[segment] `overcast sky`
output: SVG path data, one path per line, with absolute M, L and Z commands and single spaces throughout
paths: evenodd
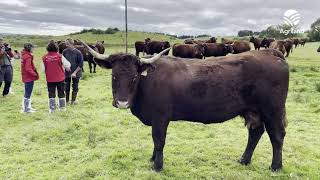
M 214 36 L 229 35 L 235 35 L 239 30 L 246 29 L 261 30 L 269 26 L 282 23 L 283 19 L 283 15 L 286 10 L 293 9 L 297 10 L 301 15 L 300 27 L 307 30 L 314 21 L 320 17 L 320 0 L 279 0 L 277 1 L 271 0 L 171 0 L 128 0 L 128 9 L 129 30 L 160 32 L 182 35 L 190 35 L 209 34 Z M 100 28 L 113 27 L 124 28 L 124 0 L 17 0 L 0 0 L 0 33 L 38 34 L 55 35 L 61 35 L 79 31 L 84 28 Z

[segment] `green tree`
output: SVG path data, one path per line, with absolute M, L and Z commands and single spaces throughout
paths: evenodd
M 312 22 L 311 29 L 308 34 L 308 36 L 311 42 L 312 41 L 320 41 L 320 18 L 318 18 L 313 24 Z

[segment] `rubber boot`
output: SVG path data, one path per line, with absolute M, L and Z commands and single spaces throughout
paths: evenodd
M 32 107 L 31 103 L 32 105 L 32 100 L 30 98 L 29 104 L 29 108 L 33 111 L 35 112 L 37 110 L 33 108 Z
M 56 110 L 56 102 L 55 98 L 49 98 L 49 113 L 54 113 Z
M 76 105 L 79 103 L 75 100 L 77 99 L 77 93 L 79 92 L 72 92 L 72 96 L 71 105 Z
M 24 113 L 32 113 L 36 112 L 32 110 L 32 108 L 31 110 L 29 106 L 30 102 L 30 99 L 26 98 L 24 98 L 23 101 L 22 108 L 21 112 Z
M 66 98 L 60 98 L 59 101 L 59 109 L 63 111 L 66 111 Z

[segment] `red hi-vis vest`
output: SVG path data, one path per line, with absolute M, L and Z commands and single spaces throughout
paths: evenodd
M 60 82 L 65 80 L 65 75 L 62 61 L 62 57 L 59 53 L 55 52 L 50 52 L 47 54 L 42 58 L 45 70 L 46 78 L 47 82 Z

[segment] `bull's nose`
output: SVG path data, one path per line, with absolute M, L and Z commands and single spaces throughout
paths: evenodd
M 129 108 L 129 102 L 127 101 L 117 101 L 117 107 L 120 109 L 125 109 Z

